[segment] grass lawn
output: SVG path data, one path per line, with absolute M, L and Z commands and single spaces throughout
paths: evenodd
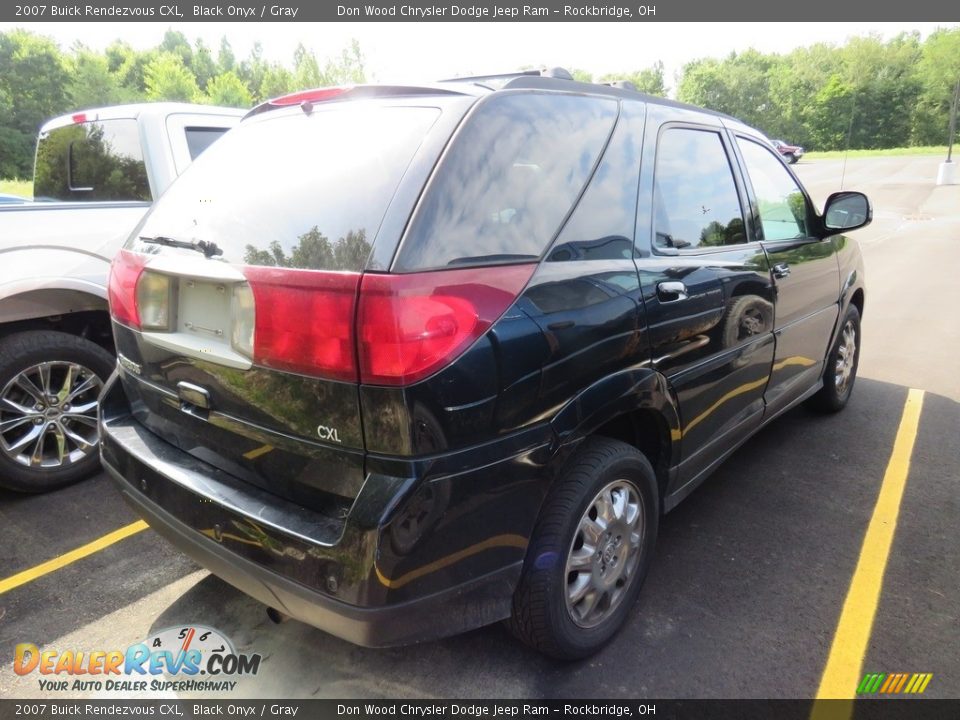
M 841 159 L 846 155 L 852 158 L 928 155 L 941 155 L 945 160 L 947 152 L 947 146 L 922 146 L 916 147 L 868 150 L 835 151 L 813 151 L 805 154 L 803 159 Z M 960 149 L 955 147 L 955 151 Z
M 26 180 L 12 180 L 0 179 L 0 193 L 4 193 L 22 196 L 28 198 L 32 198 L 33 192 L 32 181 Z

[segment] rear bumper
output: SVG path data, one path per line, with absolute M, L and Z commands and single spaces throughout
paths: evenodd
M 407 573 L 391 572 L 390 542 L 381 543 L 392 512 L 410 489 L 409 478 L 392 486 L 395 497 L 376 496 L 385 509 L 383 513 L 370 512 L 372 502 L 361 493 L 345 521 L 327 518 L 241 482 L 172 445 L 143 427 L 131 416 L 121 384 L 114 375 L 102 397 L 101 450 L 103 464 L 127 502 L 163 537 L 228 583 L 276 610 L 359 645 L 374 647 L 425 641 L 466 631 L 509 617 L 512 595 L 522 569 L 525 541 L 519 534 L 497 552 L 489 553 L 490 543 L 476 553 L 452 552 L 453 561 L 414 559 L 417 569 Z

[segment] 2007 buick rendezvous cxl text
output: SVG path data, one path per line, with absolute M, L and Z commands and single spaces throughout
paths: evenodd
M 617 87 L 576 83 L 554 72 L 468 79 L 419 87 L 365 86 L 307 91 L 263 104 L 200 158 L 156 204 L 115 260 L 109 289 L 119 364 L 101 399 L 102 458 L 127 499 L 158 532 L 224 579 L 272 608 L 360 645 L 379 646 L 437 638 L 508 618 L 516 635 L 548 655 L 573 659 L 595 652 L 624 624 L 650 565 L 660 516 L 688 495 L 719 463 L 768 421 L 804 400 L 833 412 L 848 402 L 857 368 L 865 288 L 859 248 L 839 232 L 865 226 L 872 216 L 867 197 L 853 191 L 833 194 L 821 215 L 765 136 L 731 118 Z

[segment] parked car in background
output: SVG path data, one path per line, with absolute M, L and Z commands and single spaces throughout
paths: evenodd
M 869 200 L 855 191 L 831 195 L 822 215 L 761 133 L 729 117 L 621 88 L 529 74 L 407 87 L 357 86 L 303 92 L 258 106 L 163 196 L 113 262 L 109 293 L 119 365 L 101 397 L 102 461 L 127 501 L 160 533 L 217 575 L 271 607 L 271 617 L 291 616 L 361 645 L 382 646 L 436 638 L 506 619 L 519 638 L 554 658 L 580 658 L 599 650 L 627 619 L 651 562 L 660 516 L 686 498 L 725 458 L 774 418 L 807 399 L 825 412 L 843 409 L 855 383 L 865 288 L 859 246 L 842 233 L 870 222 Z
M 0 486 L 24 492 L 45 491 L 82 478 L 98 467 L 97 395 L 115 364 L 107 305 L 107 282 L 109 262 L 151 205 L 203 150 L 241 119 L 241 110 L 188 104 L 163 103 L 131 105 L 86 110 L 49 120 L 40 130 L 35 158 L 34 202 L 0 203 L 0 474 Z
M 803 156 L 805 151 L 803 147 L 789 144 L 781 140 L 772 140 L 772 144 L 789 164 L 794 164 Z

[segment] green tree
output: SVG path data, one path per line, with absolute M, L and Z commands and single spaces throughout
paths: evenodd
M 207 99 L 210 104 L 230 107 L 249 108 L 253 103 L 251 95 L 243 81 L 233 72 L 225 72 L 210 80 L 207 86 Z
M 265 72 L 259 91 L 259 96 L 254 99 L 260 101 L 280 96 L 291 92 L 296 89 L 296 84 L 294 76 L 292 72 L 280 65 L 270 65 Z
M 235 70 L 236 62 L 235 55 L 231 45 L 226 37 L 222 37 L 219 51 L 217 59 L 217 64 L 219 72 L 226 72 Z
M 202 40 L 198 38 L 195 43 L 191 66 L 190 66 L 196 78 L 198 86 L 202 90 L 206 90 L 207 84 L 211 79 L 218 74 L 217 66 L 212 56 L 210 49 L 206 47 Z
M 592 73 L 581 69 L 574 68 L 570 72 L 574 80 L 580 82 L 589 83 L 593 83 L 593 77 Z
M 921 53 L 919 38 L 914 34 L 902 34 L 885 43 L 877 36 L 853 38 L 841 50 L 845 80 L 853 90 L 855 102 L 851 116 L 854 121 L 849 126 L 849 144 L 851 148 L 876 148 L 905 146 L 910 142 L 911 115 L 919 97 L 920 85 L 916 72 Z
M 193 60 L 193 50 L 186 36 L 181 32 L 168 29 L 165 33 L 163 39 L 157 49 L 162 53 L 167 53 L 178 56 L 184 66 L 190 68 Z
M 247 58 L 241 62 L 237 73 L 240 78 L 246 85 L 254 97 L 260 98 L 262 95 L 262 85 L 269 66 L 263 59 L 262 55 L 263 53 L 261 43 L 255 42 Z
M 754 50 L 748 50 L 740 54 L 732 53 L 723 60 L 708 59 L 695 61 L 686 65 L 676 94 L 680 100 L 736 116 L 749 124 L 768 132 L 777 115 L 777 107 L 771 94 L 769 76 L 779 59 L 775 56 L 764 55 Z
M 141 99 L 145 97 L 146 89 L 144 73 L 146 67 L 157 55 L 157 50 L 138 51 L 122 41 L 115 41 L 106 49 L 106 55 L 110 72 L 114 75 L 118 84 L 131 99 Z
M 152 60 L 144 69 L 144 80 L 146 88 L 146 96 L 148 100 L 192 101 L 199 96 L 199 90 L 194 75 L 184 65 L 180 57 L 170 53 L 162 53 Z
M 327 60 L 321 76 L 321 84 L 325 86 L 348 84 L 361 84 L 367 82 L 363 55 L 359 43 L 356 39 L 352 39 L 349 46 L 343 49 L 339 55 Z
M 921 90 L 912 120 L 911 140 L 916 144 L 945 144 L 947 139 L 950 107 L 957 82 L 960 78 L 960 28 L 938 30 L 928 37 L 921 50 L 921 57 L 917 66 L 917 75 Z
M 309 50 L 300 42 L 294 52 L 294 80 L 297 88 L 302 89 L 321 87 L 325 84 L 323 81 L 318 61 L 313 52 Z
M 94 52 L 81 45 L 77 45 L 67 62 L 70 78 L 68 85 L 68 95 L 71 109 L 84 109 L 120 103 L 130 99 L 130 94 L 125 92 L 121 87 L 116 75 L 110 72 L 109 62 L 106 55 Z
M 629 81 L 641 92 L 655 96 L 666 97 L 666 90 L 664 82 L 664 67 L 662 61 L 657 61 L 652 67 L 627 73 L 614 73 L 605 75 L 600 78 L 601 82 Z
M 833 74 L 840 76 L 840 55 L 833 46 L 821 43 L 795 50 L 773 66 L 769 74 L 770 92 L 778 110 L 777 116 L 766 130 L 773 137 L 781 137 L 803 146 L 824 148 L 822 144 L 815 142 L 809 129 L 811 101 Z
M 0 143 L 5 173 L 16 177 L 30 177 L 32 173 L 33 148 L 38 128 L 46 119 L 64 112 L 69 108 L 68 88 L 69 76 L 59 49 L 51 39 L 19 29 L 0 34 L 0 93 L 9 111 L 1 119 Z

